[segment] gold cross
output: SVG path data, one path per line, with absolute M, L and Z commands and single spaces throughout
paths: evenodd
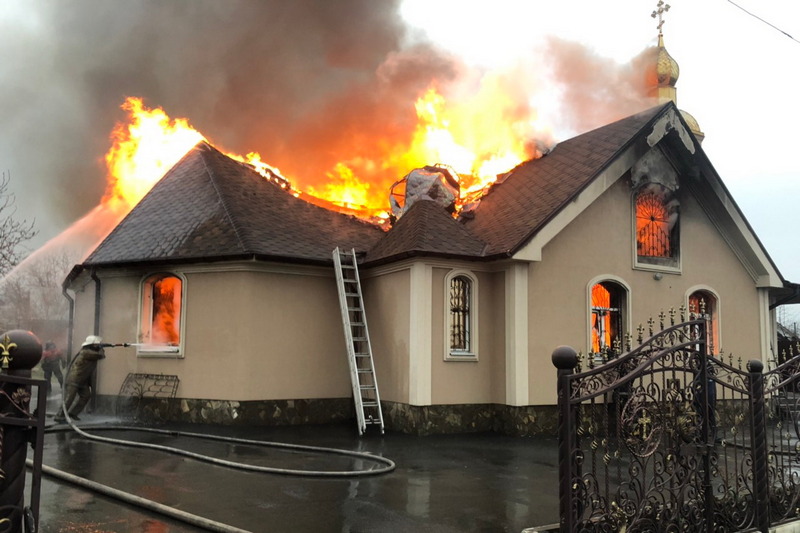
M 659 0 L 657 4 L 657 9 L 652 12 L 651 17 L 656 18 L 657 17 L 659 22 L 657 26 L 658 31 L 660 36 L 662 33 L 662 27 L 664 23 L 663 14 L 667 12 L 671 7 L 669 4 L 665 4 L 663 0 Z
M 638 418 L 637 423 L 640 429 L 638 431 L 640 437 L 644 439 L 649 435 L 647 429 L 651 422 L 651 419 L 644 413 Z

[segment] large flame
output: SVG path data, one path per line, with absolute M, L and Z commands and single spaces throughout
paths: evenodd
M 484 83 L 476 95 L 451 103 L 433 86 L 416 100 L 417 126 L 402 145 L 388 143 L 369 157 L 343 157 L 327 174 L 322 185 L 307 185 L 303 191 L 293 189 L 291 183 L 275 168 L 263 161 L 258 153 L 252 152 L 244 156 L 228 153 L 230 157 L 250 164 L 264 176 L 291 190 L 295 195 L 321 205 L 364 217 L 387 216 L 389 185 L 413 169 L 431 164 L 446 164 L 460 175 L 462 197 L 484 188 L 496 180 L 498 175 L 533 156 L 530 140 L 535 122 L 526 107 L 520 108 L 498 83 Z M 103 204 L 119 211 L 128 210 L 140 200 L 160 178 L 198 142 L 207 139 L 184 119 L 172 119 L 160 108 L 148 109 L 139 98 L 129 97 L 121 107 L 128 113 L 128 121 L 117 125 L 111 135 L 112 146 L 105 156 L 109 172 L 108 187 Z M 294 183 L 295 178 L 314 183 L 314 176 L 289 176 Z
M 103 204 L 123 209 L 129 208 L 136 204 L 164 174 L 168 170 L 196 144 L 204 139 L 203 135 L 190 126 L 186 119 L 171 120 L 161 108 L 147 109 L 140 98 L 128 97 L 121 107 L 128 113 L 128 123 L 117 124 L 111 135 L 112 146 L 105 157 L 108 169 L 108 186 Z

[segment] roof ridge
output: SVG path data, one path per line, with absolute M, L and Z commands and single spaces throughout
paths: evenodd
M 238 226 L 236 219 L 232 215 L 225 196 L 217 185 L 217 176 L 210 167 L 205 157 L 210 154 L 208 150 L 209 148 L 221 154 L 218 150 L 208 143 L 205 143 L 207 147 L 201 154 L 201 159 L 208 175 L 210 179 L 209 179 L 219 199 L 226 218 L 227 218 L 235 235 L 240 248 L 243 251 L 247 251 L 246 247 Z

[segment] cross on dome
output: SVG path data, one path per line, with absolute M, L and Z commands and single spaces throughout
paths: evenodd
M 652 12 L 651 17 L 656 18 L 657 17 L 659 22 L 657 26 L 658 32 L 659 30 L 659 35 L 662 35 L 662 27 L 665 21 L 663 19 L 663 15 L 670 9 L 670 5 L 665 3 L 663 0 L 659 0 L 657 4 L 657 9 Z

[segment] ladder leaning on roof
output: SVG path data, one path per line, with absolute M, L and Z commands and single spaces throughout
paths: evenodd
M 379 425 L 383 434 L 384 425 L 377 382 L 374 369 L 374 365 L 357 265 L 355 250 L 342 251 L 337 247 L 333 252 L 333 257 L 346 344 L 359 433 L 361 436 L 365 432 L 367 424 Z

